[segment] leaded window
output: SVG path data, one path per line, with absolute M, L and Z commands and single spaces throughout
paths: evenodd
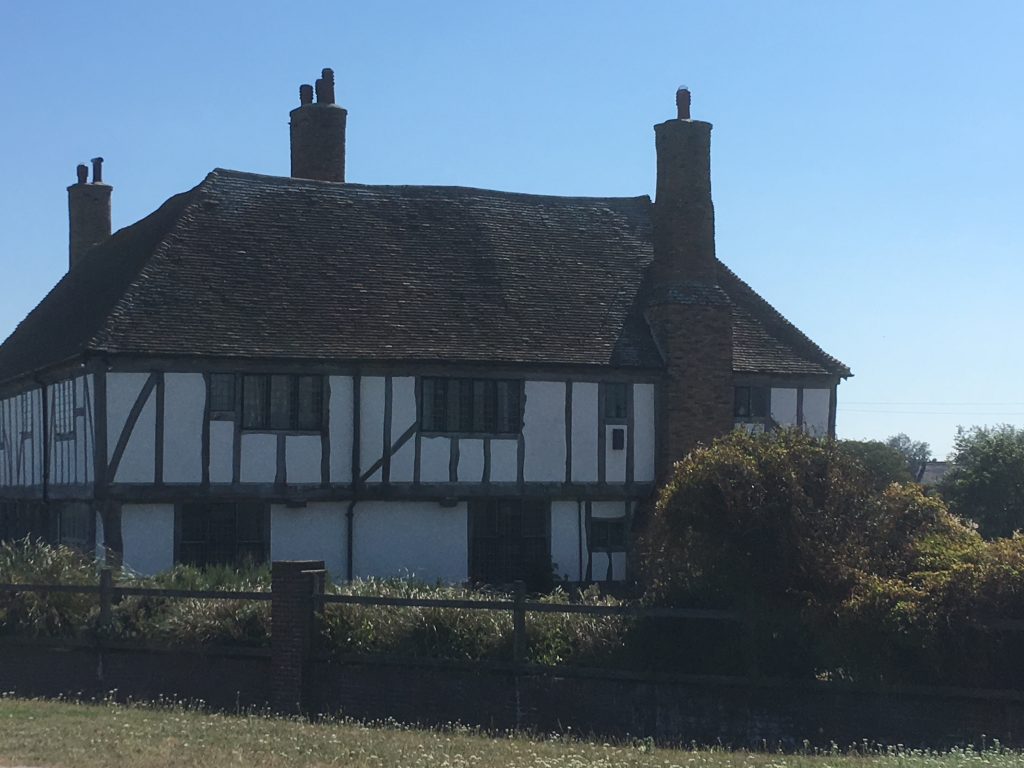
M 768 416 L 768 387 L 739 386 L 734 388 L 734 417 L 738 419 L 760 419 Z
M 515 499 L 492 499 L 470 502 L 470 577 L 473 582 L 506 585 L 522 579 L 533 590 L 543 590 L 551 581 L 552 569 L 550 554 L 550 510 L 547 502 Z
M 421 431 L 428 432 L 478 434 L 518 434 L 522 427 L 522 381 L 514 380 L 425 377 L 421 380 Z
M 242 377 L 242 429 L 261 430 L 320 431 L 323 423 L 322 409 L 323 387 L 322 377 L 312 376 L 276 375 L 246 375 Z
M 240 567 L 267 562 L 270 542 L 269 509 L 266 504 L 258 502 L 222 503 L 199 502 L 181 505 L 178 526 L 178 562 L 203 567 L 213 565 Z
M 73 379 L 57 383 L 54 387 L 54 431 L 56 438 L 61 439 L 73 438 L 75 431 L 75 389 Z

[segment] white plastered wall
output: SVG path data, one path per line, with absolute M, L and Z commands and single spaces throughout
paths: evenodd
M 355 508 L 353 541 L 354 553 L 354 572 L 356 576 L 385 578 L 411 575 L 422 581 L 460 583 L 468 580 L 468 533 L 467 506 L 464 502 L 449 508 L 430 502 L 359 502 Z
M 126 504 L 121 506 L 121 526 L 123 546 L 123 562 L 126 568 L 141 575 L 152 575 L 169 569 L 173 566 L 175 506 L 167 504 Z
M 819 389 L 805 388 L 803 392 L 803 422 L 805 431 L 814 436 L 823 437 L 828 435 L 831 389 Z
M 341 502 L 310 503 L 303 507 L 289 508 L 284 505 L 271 505 L 271 556 L 273 560 L 323 560 L 332 581 L 344 580 L 346 572 L 347 533 L 345 515 L 348 504 Z
M 560 482 L 565 480 L 566 446 L 565 422 L 566 382 L 527 381 L 525 385 L 525 401 L 523 430 L 524 444 L 524 479 L 528 482 Z
M 654 385 L 647 383 L 634 384 L 633 409 L 634 433 L 634 479 L 638 482 L 650 482 L 654 481 L 655 461 L 655 426 Z
M 233 478 L 234 425 L 232 421 L 215 420 L 209 423 L 210 440 L 209 475 L 211 484 L 222 484 L 231 483 Z
M 384 438 L 385 378 L 377 376 L 362 377 L 360 384 L 360 476 L 364 474 L 383 456 Z M 382 481 L 382 470 L 378 469 L 367 478 L 367 482 L 378 483 Z
M 275 482 L 277 470 L 277 436 L 273 434 L 249 433 L 243 433 L 241 437 L 241 453 L 240 482 L 245 483 L 271 483 Z
M 345 376 L 331 376 L 329 380 L 330 393 L 329 404 L 330 466 L 330 475 L 332 482 L 339 483 L 351 482 L 352 476 L 353 426 L 353 378 Z
M 3 421 L 3 435 L 6 439 L 3 450 L 0 454 L 0 485 L 15 486 L 31 486 L 40 484 L 42 476 L 42 454 L 43 446 L 41 420 L 41 409 L 42 395 L 40 389 L 33 389 L 0 401 L 0 417 Z
M 579 483 L 590 483 L 598 481 L 598 384 L 591 382 L 574 382 L 572 386 L 572 446 L 571 463 L 572 481 Z
M 576 582 L 582 580 L 580 556 L 581 549 L 585 544 L 584 540 L 582 503 L 574 500 L 567 501 L 554 501 L 551 505 L 551 558 L 560 579 Z
M 322 441 L 320 435 L 290 435 L 285 438 L 286 462 L 286 481 L 288 485 L 319 484 L 321 480 Z
M 200 374 L 167 373 L 164 378 L 164 417 L 163 478 L 165 483 L 199 483 L 202 479 L 202 436 L 206 395 L 205 378 Z
M 394 377 L 392 381 L 392 407 L 391 444 L 395 446 L 400 439 L 411 428 L 415 428 L 417 423 L 416 377 Z M 407 442 L 395 451 L 390 460 L 390 482 L 413 482 L 415 467 L 415 434 Z

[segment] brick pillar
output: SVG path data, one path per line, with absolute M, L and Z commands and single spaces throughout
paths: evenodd
M 78 165 L 78 182 L 68 187 L 69 227 L 69 269 L 73 269 L 91 248 L 109 239 L 112 231 L 111 204 L 112 187 L 102 182 L 101 168 L 103 159 L 97 158 L 93 160 L 94 178 L 91 183 L 86 180 L 88 169 L 83 165 Z
M 325 582 L 325 565 L 323 561 L 275 561 L 272 565 L 271 707 L 280 714 L 299 714 L 305 710 L 308 698 L 309 666 L 315 629 L 314 612 L 317 606 L 317 598 L 323 594 Z

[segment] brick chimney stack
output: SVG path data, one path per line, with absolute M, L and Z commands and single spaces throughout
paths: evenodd
M 656 125 L 657 183 L 654 211 L 654 258 L 651 288 L 646 315 L 666 363 L 666 374 L 661 384 L 657 468 L 659 482 L 668 478 L 673 464 L 699 443 L 705 444 L 733 427 L 732 324 L 730 301 L 718 285 L 714 235 L 714 217 L 710 178 L 710 123 L 690 119 L 690 91 L 681 87 L 676 94 L 677 118 Z
M 300 106 L 290 112 L 291 160 L 291 177 L 326 181 L 345 182 L 345 139 L 347 111 L 335 103 L 333 69 L 323 69 L 321 78 L 317 80 L 315 88 L 316 102 L 313 102 L 314 88 L 307 84 L 300 86 Z
M 112 229 L 111 210 L 112 187 L 102 181 L 102 168 L 103 158 L 98 157 L 92 159 L 93 182 L 88 182 L 88 168 L 83 164 L 76 166 L 77 182 L 68 187 L 69 225 L 69 270 L 74 269 L 84 254 L 92 248 L 110 237 Z

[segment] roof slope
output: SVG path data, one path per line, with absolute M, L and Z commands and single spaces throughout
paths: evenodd
M 272 177 L 217 169 L 192 191 L 171 199 L 155 212 L 95 249 L 55 287 L 0 348 L 0 381 L 13 379 L 85 352 L 150 355 L 343 360 L 430 360 L 497 363 L 658 367 L 663 364 L 643 316 L 643 281 L 652 259 L 650 198 L 562 198 L 453 187 L 364 186 Z M 844 366 L 826 355 L 723 265 L 722 284 L 734 304 L 737 370 L 849 375 Z

